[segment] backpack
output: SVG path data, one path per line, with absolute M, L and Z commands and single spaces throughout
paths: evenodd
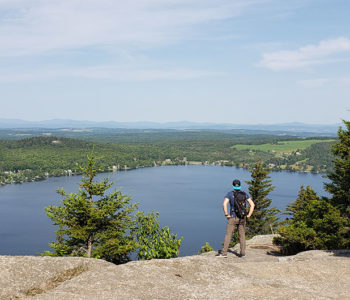
M 243 219 L 247 216 L 246 203 L 246 201 L 247 197 L 245 192 L 241 191 L 234 191 L 233 196 L 233 202 L 234 202 L 232 206 L 233 210 L 238 218 Z

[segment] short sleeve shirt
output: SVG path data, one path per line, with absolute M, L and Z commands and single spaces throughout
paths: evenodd
M 236 217 L 236 215 L 234 211 L 234 207 L 233 209 L 232 205 L 234 198 L 234 191 L 231 191 L 226 194 L 225 198 L 228 198 L 230 201 L 230 213 L 231 217 Z M 243 192 L 246 194 L 246 199 L 249 199 L 250 197 L 251 196 L 247 193 L 241 190 Z M 249 206 L 249 203 L 248 204 Z

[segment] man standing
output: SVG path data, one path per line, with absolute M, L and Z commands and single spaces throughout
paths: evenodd
M 223 209 L 226 219 L 227 217 L 226 233 L 224 241 L 224 245 L 221 252 L 215 256 L 220 257 L 227 257 L 227 252 L 232 236 L 235 225 L 238 229 L 240 244 L 240 252 L 239 257 L 245 256 L 246 252 L 245 229 L 246 224 L 246 220 L 250 218 L 254 210 L 255 204 L 247 193 L 241 190 L 241 182 L 236 178 L 233 182 L 233 191 L 230 191 L 225 197 L 223 203 Z M 250 207 L 249 212 L 246 216 L 246 205 L 247 201 Z M 227 204 L 230 203 L 230 212 L 228 215 L 227 208 Z

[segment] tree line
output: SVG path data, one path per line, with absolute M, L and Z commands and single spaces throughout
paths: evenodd
M 119 135 L 117 141 L 97 142 L 61 137 L 35 137 L 18 140 L 0 140 L 0 184 L 40 180 L 50 176 L 61 176 L 80 173 L 78 166 L 84 163 L 86 154 L 94 145 L 96 155 L 101 156 L 99 163 L 99 172 L 130 169 L 166 164 L 184 164 L 192 161 L 204 164 L 215 164 L 251 168 L 257 160 L 261 161 L 264 167 L 269 170 L 281 170 L 323 172 L 329 172 L 332 167 L 332 158 L 329 150 L 330 142 L 321 142 L 313 145 L 309 148 L 280 156 L 270 152 L 242 150 L 236 150 L 232 146 L 238 143 L 253 144 L 290 140 L 292 137 L 250 136 L 240 136 L 217 133 L 191 133 L 161 133 L 148 135 L 134 134 L 130 137 Z

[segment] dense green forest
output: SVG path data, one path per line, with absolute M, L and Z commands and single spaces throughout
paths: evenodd
M 258 160 L 262 160 L 263 166 L 270 170 L 289 170 L 315 172 L 326 172 L 332 170 L 332 157 L 329 149 L 332 142 L 326 138 L 302 138 L 287 136 L 265 135 L 244 135 L 215 132 L 191 131 L 180 131 L 136 132 L 120 133 L 114 132 L 99 132 L 86 136 L 85 132 L 81 132 L 80 139 L 45 135 L 20 139 L 0 139 L 0 180 L 2 184 L 8 183 L 40 180 L 50 176 L 62 176 L 80 173 L 79 167 L 86 159 L 86 154 L 90 152 L 93 147 L 96 155 L 102 157 L 100 161 L 100 172 L 122 170 L 159 165 L 184 164 L 211 164 L 244 167 L 250 167 Z M 285 142 L 287 148 L 290 143 L 294 147 L 281 152 L 266 150 L 249 149 L 249 145 L 263 145 L 270 144 L 272 148 Z M 289 141 L 295 141 L 300 145 L 309 140 L 311 145 L 305 148 L 295 149 L 295 143 Z M 245 145 L 246 149 L 236 149 L 236 145 Z

